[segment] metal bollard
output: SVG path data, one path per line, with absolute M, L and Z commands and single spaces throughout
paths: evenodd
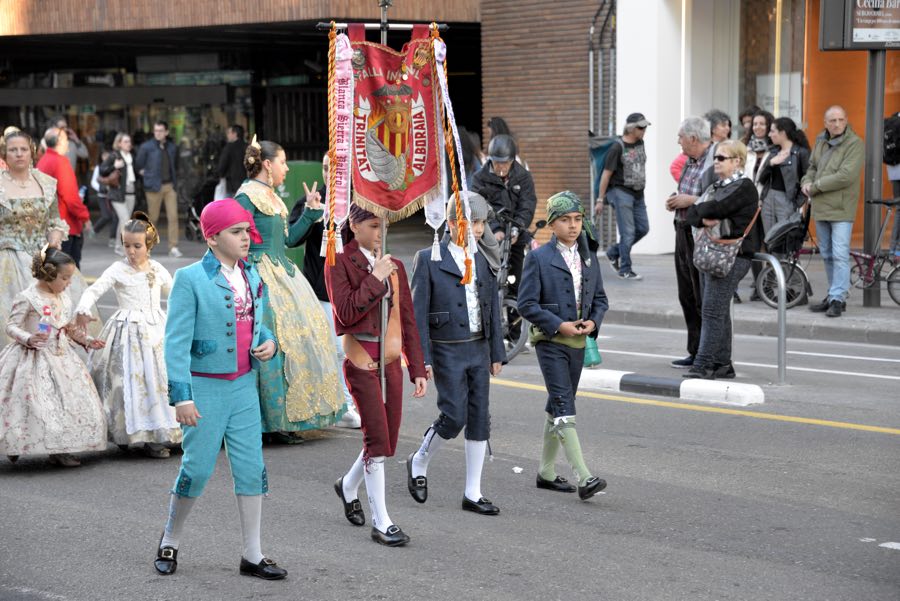
M 777 258 L 770 254 L 764 253 L 755 253 L 754 260 L 767 261 L 772 267 L 776 275 L 778 287 L 778 340 L 777 344 L 778 364 L 778 384 L 785 384 L 786 372 L 786 282 L 783 270 L 780 262 Z

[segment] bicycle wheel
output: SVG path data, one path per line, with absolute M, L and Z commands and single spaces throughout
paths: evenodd
M 521 352 L 525 345 L 528 337 L 529 322 L 519 315 L 515 299 L 507 297 L 503 299 L 501 309 L 502 329 L 506 354 L 506 361 L 510 362 Z
M 808 284 L 806 274 L 800 266 L 787 261 L 780 261 L 784 273 L 786 288 L 786 308 L 791 308 L 807 300 Z M 778 284 L 777 277 L 773 268 L 770 264 L 766 264 L 758 276 L 756 285 L 758 293 L 764 302 L 772 308 L 778 308 Z
M 876 275 L 881 269 L 883 263 L 875 263 L 874 268 L 870 269 L 868 265 L 862 265 L 856 264 L 851 267 L 850 278 L 851 286 L 860 289 L 868 288 L 873 286 L 876 280 Z
M 892 269 L 886 279 L 888 292 L 890 296 L 894 301 L 895 303 L 900 304 L 900 266 L 899 266 Z

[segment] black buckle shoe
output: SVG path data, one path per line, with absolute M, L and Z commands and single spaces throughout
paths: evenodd
M 334 487 L 335 491 L 341 500 L 343 505 L 344 513 L 347 520 L 352 524 L 356 526 L 363 526 L 365 523 L 365 517 L 358 498 L 348 502 L 344 499 L 342 483 L 343 476 L 336 481 Z
M 584 486 L 578 486 L 578 494 L 581 500 L 586 500 L 606 488 L 607 484 L 606 481 L 597 477 L 591 477 L 586 482 Z
M 279 580 L 283 579 L 288 575 L 285 569 L 278 567 L 275 561 L 264 557 L 258 564 L 254 564 L 241 557 L 239 570 L 241 575 L 254 576 L 266 580 Z
M 391 525 L 387 530 L 387 532 L 383 533 L 375 527 L 372 528 L 371 537 L 373 540 L 385 546 L 394 547 L 404 545 L 410 541 L 409 536 L 404 533 L 397 525 Z
M 169 575 L 174 574 L 177 568 L 177 558 L 178 550 L 170 546 L 162 546 L 163 535 L 158 546 L 157 555 L 154 561 L 154 566 L 157 572 L 162 575 Z
M 537 488 L 552 490 L 559 492 L 572 493 L 576 492 L 576 487 L 568 482 L 565 478 L 558 476 L 553 480 L 547 480 L 543 478 L 538 473 L 536 480 L 536 484 Z
M 500 511 L 499 507 L 495 506 L 491 501 L 483 497 L 482 497 L 476 502 L 471 500 L 464 496 L 462 502 L 462 509 L 482 515 L 498 515 Z
M 414 477 L 412 474 L 412 463 L 415 453 L 413 453 L 408 456 L 407 464 L 408 486 L 409 493 L 416 502 L 421 503 L 425 503 L 428 495 L 427 484 L 427 477 L 423 476 Z

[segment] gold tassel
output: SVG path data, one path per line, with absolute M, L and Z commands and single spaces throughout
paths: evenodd
M 328 231 L 328 240 L 326 254 L 326 264 L 333 267 L 336 263 L 336 240 L 335 229 L 333 221 L 330 228 Z
M 464 219 L 461 219 L 457 221 L 458 228 L 455 242 L 459 247 L 463 248 L 467 248 L 467 243 L 468 221 Z

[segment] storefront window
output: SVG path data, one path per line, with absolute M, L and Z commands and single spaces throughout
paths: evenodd
M 777 116 L 788 116 L 799 124 L 803 124 L 802 105 L 802 84 L 804 57 L 805 0 L 741 0 L 741 27 L 739 95 L 741 108 L 755 104 Z

